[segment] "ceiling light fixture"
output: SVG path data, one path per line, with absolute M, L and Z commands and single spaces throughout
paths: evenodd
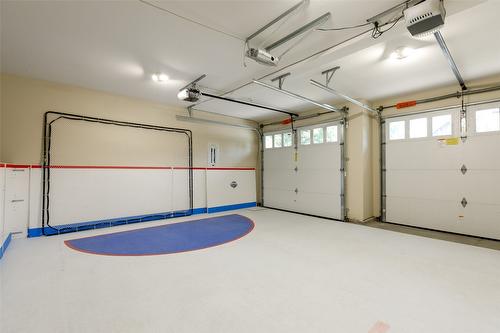
M 168 81 L 169 78 L 166 74 L 160 73 L 156 74 L 153 74 L 152 76 L 152 80 L 159 83 L 164 83 L 164 82 Z
M 400 47 L 396 49 L 391 53 L 390 58 L 393 59 L 401 60 L 406 58 L 410 56 L 414 53 L 414 49 L 413 49 L 409 47 Z
M 193 86 L 185 88 L 184 88 L 178 92 L 177 96 L 179 100 L 190 102 L 197 102 L 201 96 L 201 92 L 193 85 Z

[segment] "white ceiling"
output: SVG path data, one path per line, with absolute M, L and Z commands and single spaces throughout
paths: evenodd
M 315 31 L 284 57 L 277 68 L 263 66 L 248 60 L 243 67 L 243 39 L 298 1 L 170 1 L 148 0 L 154 5 L 175 13 L 177 16 L 138 1 L 1 1 L 1 71 L 5 72 L 81 86 L 178 106 L 190 105 L 176 99 L 177 90 L 203 73 L 208 75 L 201 84 L 220 92 L 228 91 L 255 78 L 267 77 L 264 81 L 276 76 L 281 68 L 338 43 L 364 29 L 330 32 Z M 284 88 L 322 102 L 337 102 L 332 96 L 308 83 L 311 78 L 322 80 L 321 71 L 338 65 L 342 68 L 334 75 L 333 88 L 367 101 L 455 83 L 455 79 L 438 46 L 433 40 L 419 41 L 411 38 L 402 23 L 377 40 L 366 36 L 282 71 L 293 73 L 285 82 Z M 465 79 L 469 80 L 500 73 L 500 21 L 497 16 L 500 11 L 500 0 L 446 0 L 445 4 L 448 12 L 446 24 L 442 32 L 460 70 Z M 290 19 L 275 34 L 254 40 L 257 45 L 268 39 L 275 40 L 326 12 L 331 12 L 332 18 L 323 27 L 331 27 L 364 23 L 366 19 L 402 1 L 400 0 L 336 1 L 311 1 L 308 6 Z M 298 112 L 311 109 L 310 105 L 255 85 L 250 85 L 231 94 L 230 96 Z M 213 100 L 197 105 L 198 109 L 249 119 L 260 120 L 276 116 L 273 112 Z M 417 50 L 413 57 L 399 61 L 391 60 L 388 56 L 398 46 L 411 46 Z M 167 84 L 157 84 L 150 79 L 152 73 L 163 72 L 172 78 Z M 179 15 L 232 35 L 226 35 L 188 21 Z

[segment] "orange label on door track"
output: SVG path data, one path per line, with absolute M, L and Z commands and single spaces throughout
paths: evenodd
M 406 102 L 401 102 L 396 104 L 396 108 L 399 109 L 405 108 L 408 107 L 415 106 L 417 104 L 416 101 L 404 101 Z

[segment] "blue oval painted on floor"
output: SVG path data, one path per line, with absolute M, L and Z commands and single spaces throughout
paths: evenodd
M 228 215 L 170 224 L 127 231 L 70 240 L 64 241 L 67 246 L 78 251 L 94 254 L 116 256 L 140 256 L 176 253 L 197 250 L 212 247 L 236 240 L 250 233 L 254 227 L 253 221 L 246 217 L 236 214 Z

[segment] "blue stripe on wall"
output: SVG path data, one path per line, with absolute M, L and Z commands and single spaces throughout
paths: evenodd
M 12 234 L 10 232 L 7 238 L 6 238 L 4 242 L 0 248 L 0 258 L 1 260 L 8 247 L 10 243 L 12 238 Z
M 127 224 L 161 220 L 176 217 L 189 216 L 186 214 L 190 211 L 178 211 L 172 213 L 172 212 L 135 216 L 87 222 L 53 226 L 59 230 L 55 230 L 47 227 L 44 233 L 51 235 L 80 231 L 110 227 Z M 256 206 L 256 202 L 251 202 L 249 203 L 238 204 L 206 208 L 195 208 L 191 215 L 220 212 L 245 208 Z M 44 228 L 30 228 L 28 231 L 28 237 L 38 237 L 43 235 L 42 230 Z
M 226 211 L 240 209 L 254 207 L 256 206 L 256 202 L 248 202 L 250 203 L 235 204 L 231 205 L 219 206 L 215 207 L 211 207 L 207 209 L 208 213 L 213 213 Z

